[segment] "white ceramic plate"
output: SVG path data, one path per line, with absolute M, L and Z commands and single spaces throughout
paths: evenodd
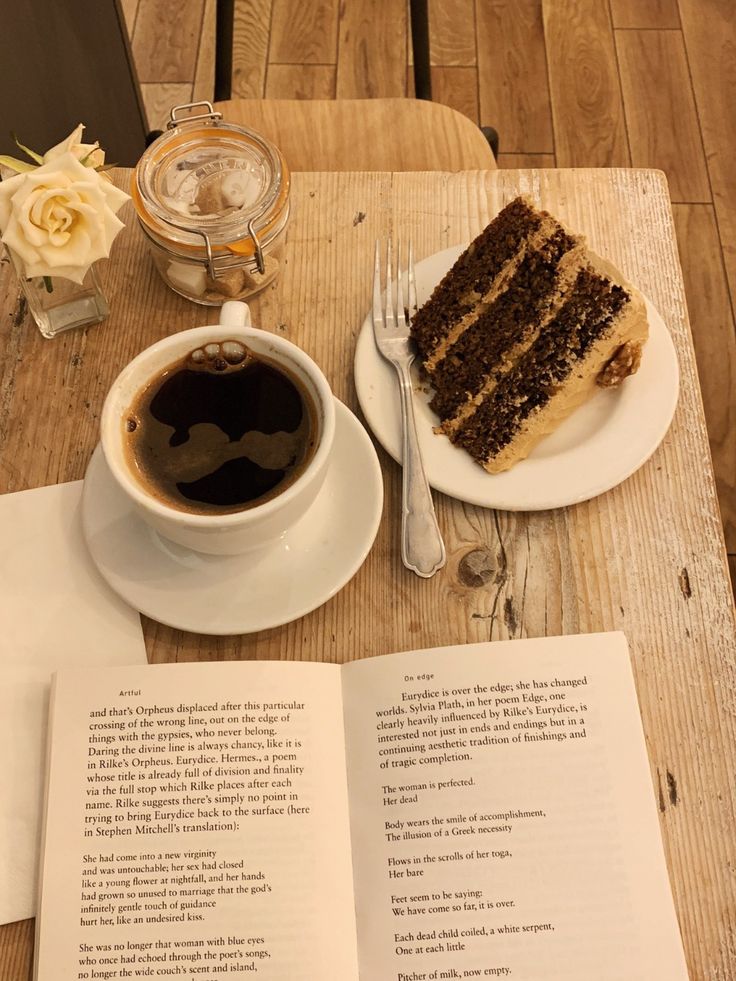
M 336 430 L 332 459 L 319 497 L 302 519 L 272 547 L 242 556 L 211 556 L 189 550 L 162 539 L 138 517 L 109 470 L 99 447 L 95 450 L 85 477 L 82 502 L 82 521 L 85 540 L 97 568 L 115 592 L 137 610 L 165 624 L 192 632 L 218 635 L 248 633 L 288 623 L 317 608 L 338 592 L 360 568 L 374 541 L 382 514 L 383 486 L 380 464 L 369 436 L 354 415 L 336 399 Z
M 423 390 L 414 374 L 415 408 L 420 445 L 429 482 L 436 490 L 471 504 L 507 510 L 542 510 L 579 503 L 611 489 L 636 471 L 653 454 L 669 427 L 677 403 L 679 372 L 674 346 L 666 325 L 647 299 L 650 332 L 639 371 L 616 390 L 603 389 L 568 418 L 555 433 L 543 440 L 528 457 L 503 474 L 487 474 L 464 450 L 454 447 L 446 437 L 432 432 L 439 420 L 429 407 L 430 394 Z M 359 403 L 372 430 L 388 453 L 400 463 L 401 449 L 399 402 L 395 371 L 376 350 L 370 312 L 364 322 L 356 346 L 354 372 Z M 417 299 L 420 306 L 463 250 L 462 245 L 434 254 L 416 264 Z

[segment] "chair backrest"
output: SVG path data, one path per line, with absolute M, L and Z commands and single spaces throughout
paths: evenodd
M 481 131 L 469 118 L 442 104 L 410 99 L 378 99 L 360 100 L 276 100 L 238 99 L 215 103 L 226 122 L 241 124 L 263 134 L 280 148 L 290 168 L 296 171 L 396 171 L 496 169 L 496 163 L 488 143 Z
M 23 0 L 19 2 L 0 3 L 0 153 L 23 157 L 9 132 L 14 129 L 25 145 L 43 153 L 69 134 L 81 120 L 86 126 L 85 141 L 97 140 L 106 151 L 108 160 L 122 166 L 134 166 L 145 148 L 147 127 L 121 7 L 120 0 L 75 0 L 72 4 L 55 0 Z

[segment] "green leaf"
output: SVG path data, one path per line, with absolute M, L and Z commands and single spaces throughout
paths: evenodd
M 39 165 L 43 164 L 43 158 L 39 154 L 22 144 L 15 133 L 11 133 L 12 137 L 17 145 L 22 151 Z
M 89 161 L 91 157 L 99 148 L 99 142 L 96 142 L 89 151 L 84 157 L 80 159 L 80 163 L 85 166 L 93 166 Z
M 17 173 L 22 173 L 31 171 L 35 169 L 34 166 L 24 161 L 19 160 L 10 156 L 0 155 L 0 164 L 13 170 Z

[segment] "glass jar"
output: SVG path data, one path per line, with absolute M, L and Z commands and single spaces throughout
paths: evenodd
M 52 338 L 66 330 L 100 323 L 106 319 L 109 313 L 109 306 L 101 285 L 96 263 L 89 267 L 81 283 L 57 276 L 28 277 L 23 260 L 12 250 L 6 247 L 12 263 L 15 269 L 30 312 L 43 337 Z
M 218 306 L 228 299 L 248 299 L 264 289 L 279 274 L 289 216 L 289 170 L 280 151 L 262 136 L 241 126 L 225 123 L 209 102 L 173 107 L 166 132 L 147 148 L 135 170 L 131 192 L 140 223 L 149 243 L 154 262 L 166 285 L 184 297 L 200 304 Z M 179 114 L 199 108 L 207 111 L 181 118 Z

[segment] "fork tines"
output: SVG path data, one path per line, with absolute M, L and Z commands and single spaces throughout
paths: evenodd
M 386 257 L 386 277 L 385 292 L 381 287 L 381 247 L 380 240 L 376 239 L 373 293 L 373 314 L 374 326 L 381 326 L 397 334 L 406 334 L 411 320 L 412 311 L 416 311 L 416 290 L 414 272 L 413 244 L 409 239 L 406 274 L 408 291 L 408 309 L 404 303 L 404 280 L 400 266 L 401 248 L 398 242 L 396 252 L 397 258 L 394 278 L 392 241 L 390 235 L 387 240 Z M 396 286 L 396 302 L 395 307 L 393 301 L 394 281 Z

